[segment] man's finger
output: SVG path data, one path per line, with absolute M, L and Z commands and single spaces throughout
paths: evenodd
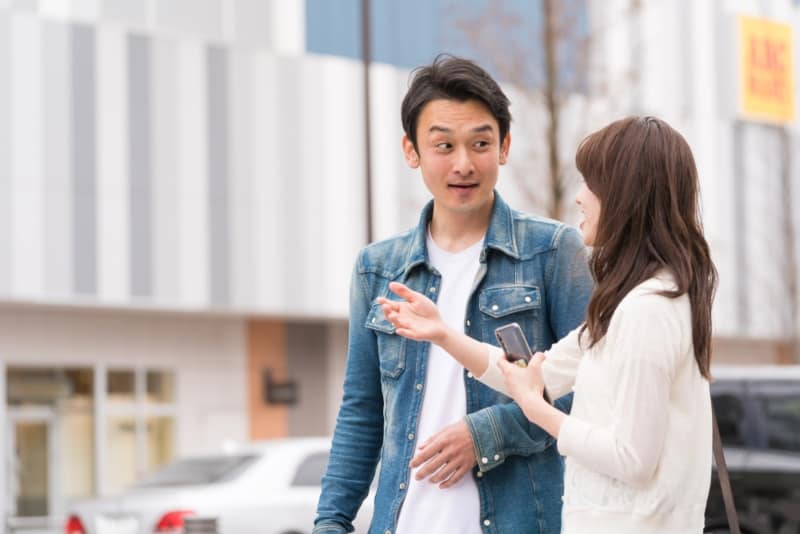
M 416 480 L 422 480 L 437 472 L 447 464 L 447 460 L 439 453 L 423 464 L 422 467 L 416 472 Z
M 451 476 L 453 476 L 458 469 L 458 467 L 448 463 L 444 465 L 431 476 L 429 480 L 430 483 L 437 484 L 447 481 Z
M 415 468 L 425 463 L 433 457 L 437 455 L 439 451 L 433 448 L 426 448 L 424 449 L 420 449 L 411 460 L 410 465 L 411 468 Z
M 446 479 L 439 486 L 442 490 L 453 486 L 466 475 L 469 471 L 471 467 L 465 466 L 461 466 L 456 470 Z

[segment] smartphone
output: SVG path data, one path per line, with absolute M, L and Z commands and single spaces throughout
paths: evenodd
M 511 323 L 495 329 L 495 335 L 508 360 L 521 367 L 526 367 L 533 354 L 518 323 Z M 544 397 L 547 402 L 552 403 L 545 389 Z
M 521 367 L 525 367 L 532 357 L 533 354 L 518 323 L 511 323 L 495 329 L 495 335 L 508 360 L 515 363 Z

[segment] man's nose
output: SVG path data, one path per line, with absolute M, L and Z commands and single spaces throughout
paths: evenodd
M 473 172 L 474 168 L 469 152 L 466 148 L 461 149 L 457 149 L 454 155 L 455 159 L 454 164 L 454 171 L 462 176 L 470 175 Z

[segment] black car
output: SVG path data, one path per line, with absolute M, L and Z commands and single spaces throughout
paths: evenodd
M 719 368 L 712 371 L 715 379 L 711 388 L 713 405 L 720 429 L 742 534 L 800 534 L 800 366 L 776 366 L 772 367 L 741 367 Z M 706 532 L 728 533 L 726 516 L 718 480 L 715 470 L 706 511 Z

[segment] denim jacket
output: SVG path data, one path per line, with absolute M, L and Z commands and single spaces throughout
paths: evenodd
M 365 247 L 354 268 L 350 298 L 349 342 L 342 403 L 337 419 L 329 462 L 323 479 L 314 533 L 352 532 L 351 522 L 369 490 L 379 459 L 380 469 L 370 533 L 387 534 L 394 532 L 410 477 L 409 463 L 416 449 L 416 433 L 424 391 L 429 343 L 409 340 L 398 335 L 374 299 L 380 296 L 395 298 L 388 289 L 389 281 L 400 281 L 435 300 L 442 277 L 430 265 L 426 247 L 426 233 L 433 209 L 433 200 L 423 209 L 418 226 L 396 237 Z M 578 232 L 562 224 L 512 210 L 495 191 L 495 201 L 480 260 L 479 274 L 468 302 L 464 331 L 476 339 L 495 344 L 494 329 L 511 322 L 520 323 L 533 350 L 542 351 L 582 323 L 592 287 L 585 250 Z M 563 462 L 549 434 L 527 420 L 516 402 L 480 383 L 464 370 L 468 423 L 477 457 L 477 466 L 471 471 L 479 490 L 481 527 L 485 534 L 560 533 Z M 557 401 L 561 408 L 569 410 L 570 395 Z

